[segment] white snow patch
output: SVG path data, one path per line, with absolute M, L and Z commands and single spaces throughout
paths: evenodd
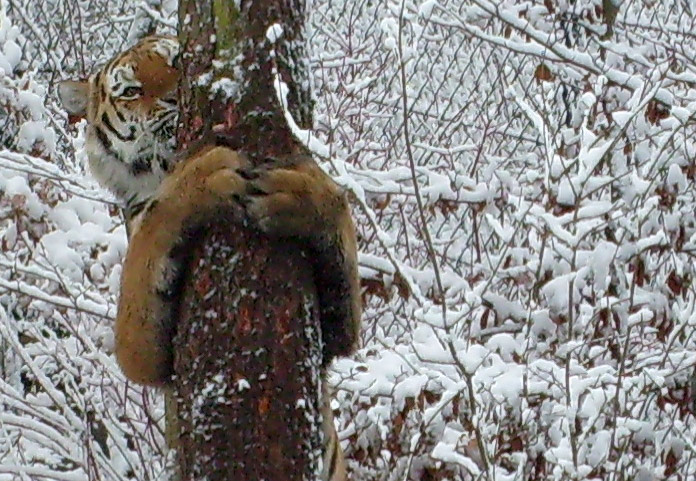
M 279 39 L 281 38 L 284 32 L 283 26 L 279 23 L 275 23 L 269 27 L 266 32 L 266 37 L 271 43 L 275 43 Z

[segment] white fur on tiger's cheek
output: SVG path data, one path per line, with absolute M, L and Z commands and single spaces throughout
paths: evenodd
M 106 76 L 108 86 L 112 96 L 119 97 L 125 88 L 131 86 L 141 86 L 140 82 L 136 81 L 135 72 L 132 65 L 125 64 L 114 68 L 110 74 Z
M 90 170 L 92 174 L 99 183 L 109 189 L 116 197 L 129 203 L 137 203 L 144 202 L 151 197 L 166 174 L 155 161 L 152 171 L 135 176 L 132 173 L 130 160 L 134 155 L 133 145 L 126 143 L 117 146 L 115 140 L 113 146 L 122 158 L 118 158 L 111 152 L 106 150 L 98 139 L 94 128 L 90 126 L 87 133 L 87 140 L 85 144 Z

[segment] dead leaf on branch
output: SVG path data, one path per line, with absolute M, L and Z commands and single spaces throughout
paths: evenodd
M 555 78 L 548 66 L 542 63 L 535 68 L 534 78 L 539 81 L 546 82 L 552 82 Z
M 659 121 L 664 120 L 669 117 L 670 113 L 670 107 L 667 105 L 653 98 L 648 104 L 646 108 L 645 117 L 650 123 L 654 125 L 658 123 Z
M 672 293 L 676 296 L 686 294 L 686 288 L 684 284 L 684 279 L 675 272 L 673 269 L 667 279 L 667 285 Z

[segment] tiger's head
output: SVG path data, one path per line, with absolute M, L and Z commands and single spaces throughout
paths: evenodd
M 176 38 L 168 36 L 151 36 L 143 39 L 133 47 L 115 57 L 86 81 L 66 81 L 59 84 L 58 96 L 69 114 L 87 119 L 86 150 L 91 171 L 99 183 L 110 190 L 131 210 L 149 199 L 171 167 L 175 145 L 175 131 L 177 116 L 176 91 L 179 74 L 174 62 L 180 50 Z

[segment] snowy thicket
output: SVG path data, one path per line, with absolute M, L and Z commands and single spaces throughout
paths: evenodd
M 82 134 L 70 128 L 54 97 L 53 84 L 64 76 L 79 76 L 124 45 L 123 27 L 133 25 L 133 16 L 108 2 L 0 1 L 0 169 L 0 402 L 0 480 L 156 479 L 163 465 L 162 404 L 158 393 L 137 388 L 126 383 L 111 354 L 113 342 L 111 329 L 122 259 L 126 248 L 125 228 L 113 201 L 87 174 Z
M 361 240 L 361 268 L 366 306 L 362 348 L 354 358 L 337 361 L 332 372 L 337 420 L 354 480 L 686 479 L 696 473 L 694 366 L 696 362 L 696 292 L 693 287 L 696 246 L 696 59 L 696 3 L 691 0 L 497 0 L 314 0 L 310 18 L 315 97 L 315 134 L 326 144 L 324 165 L 351 194 Z M 171 27 L 175 1 L 110 2 L 106 0 L 0 0 L 0 479 L 156 479 L 163 466 L 162 403 L 157 393 L 126 384 L 111 355 L 111 323 L 126 240 L 122 220 L 108 195 L 96 187 L 86 171 L 80 126 L 70 125 L 53 98 L 56 79 L 84 75 L 143 32 Z

